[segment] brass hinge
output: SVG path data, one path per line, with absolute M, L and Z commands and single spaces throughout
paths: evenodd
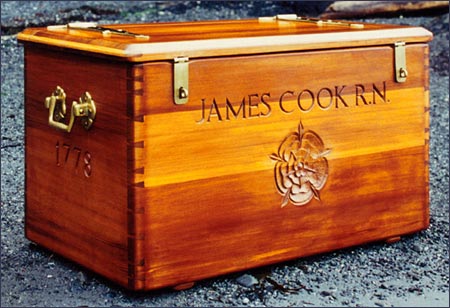
M 72 22 L 74 23 L 69 23 L 65 25 L 55 25 L 47 26 L 47 30 L 51 31 L 70 30 L 89 31 L 100 32 L 103 37 L 111 37 L 112 35 L 116 35 L 133 37 L 138 40 L 149 40 L 151 36 L 142 34 L 132 33 L 122 29 L 117 29 L 100 26 L 94 22 Z
M 315 24 L 320 27 L 325 26 L 341 26 L 348 27 L 354 29 L 363 29 L 365 24 L 359 23 L 352 23 L 339 21 L 328 19 L 323 19 L 307 17 L 298 16 L 295 14 L 279 14 L 271 17 L 259 17 L 259 22 L 273 22 L 280 21 L 289 22 L 310 23 Z
M 397 41 L 399 42 L 395 42 L 394 46 L 395 62 L 395 76 L 396 82 L 401 83 L 405 82 L 408 75 L 406 64 L 406 53 L 405 48 L 406 44 L 402 41 Z
M 174 100 L 175 104 L 180 105 L 188 103 L 189 87 L 189 57 L 176 57 L 174 60 L 174 84 L 173 82 L 174 88 Z

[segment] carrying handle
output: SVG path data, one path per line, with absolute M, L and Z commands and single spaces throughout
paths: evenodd
M 69 23 L 65 25 L 58 25 L 48 26 L 47 29 L 51 31 L 66 30 L 74 30 L 89 31 L 100 32 L 103 37 L 107 38 L 113 35 L 125 36 L 132 37 L 136 39 L 145 41 L 150 39 L 150 36 L 148 35 L 133 33 L 122 29 L 118 29 L 101 26 L 94 22 L 72 22 L 74 23 Z
M 73 101 L 71 111 L 70 119 L 68 125 L 62 122 L 66 114 L 66 95 L 64 90 L 58 85 L 52 95 L 45 98 L 45 106 L 49 111 L 48 123 L 51 127 L 70 133 L 71 130 L 75 121 L 75 117 L 80 117 L 82 126 L 87 130 L 89 130 L 93 123 L 96 116 L 96 108 L 95 103 L 90 94 L 86 92 L 79 98 L 79 102 Z

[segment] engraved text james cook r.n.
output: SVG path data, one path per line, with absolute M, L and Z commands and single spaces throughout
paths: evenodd
M 261 94 L 255 93 L 244 96 L 238 100 L 234 100 L 227 97 L 222 100 L 214 98 L 210 99 L 204 98 L 201 99 L 201 116 L 196 122 L 200 124 L 214 121 L 219 122 L 237 119 L 244 119 L 265 117 L 269 117 L 273 111 L 273 106 L 277 106 L 277 109 L 286 114 L 292 114 L 299 111 L 303 113 L 309 112 L 316 108 L 323 110 L 338 109 L 374 105 L 378 103 L 391 103 L 387 97 L 386 84 L 386 80 L 378 84 L 373 83 L 369 85 L 359 84 L 355 84 L 351 86 L 344 85 L 318 88 L 317 90 L 310 89 L 292 90 L 287 90 L 280 94 L 274 97 L 270 92 L 265 92 Z M 277 104 L 271 104 L 271 102 L 277 102 Z

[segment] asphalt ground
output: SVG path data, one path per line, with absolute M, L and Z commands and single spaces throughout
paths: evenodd
M 368 306 L 449 306 L 449 265 L 448 261 L 449 209 L 449 29 L 449 13 L 442 15 L 367 19 L 361 21 L 422 26 L 433 32 L 435 38 L 430 44 L 430 204 L 431 225 L 427 230 L 404 237 L 395 244 L 376 243 L 355 247 L 201 281 L 191 289 L 177 292 L 169 289 L 140 293 L 129 292 L 93 273 L 51 252 L 29 242 L 24 236 L 24 112 L 23 47 L 17 43 L 16 33 L 25 27 L 55 24 L 85 20 L 107 23 L 148 22 L 184 20 L 231 19 L 274 15 L 280 13 L 295 13 L 302 15 L 315 16 L 325 8 L 327 3 L 281 2 L 143 2 L 57 1 L 47 2 L 35 1 L 25 2 L 1 1 L 1 280 L 1 307 L 100 306 Z

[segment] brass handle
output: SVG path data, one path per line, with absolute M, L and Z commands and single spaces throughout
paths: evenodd
M 124 36 L 133 37 L 137 40 L 147 41 L 151 37 L 148 35 L 134 33 L 121 29 L 117 29 L 106 27 L 100 26 L 94 22 L 72 22 L 74 23 L 69 23 L 65 25 L 59 25 L 47 26 L 47 30 L 51 31 L 68 30 L 89 31 L 93 31 L 102 33 L 103 37 L 110 37 L 113 35 L 119 35 Z
M 71 111 L 70 119 L 68 125 L 62 122 L 66 114 L 66 95 L 64 90 L 58 85 L 50 97 L 46 97 L 45 102 L 45 106 L 49 111 L 49 115 L 48 122 L 50 126 L 70 133 L 76 117 L 81 117 L 81 125 L 87 130 L 89 130 L 93 123 L 96 115 L 96 107 L 94 101 L 88 91 L 86 92 L 79 98 L 79 102 L 73 101 Z

